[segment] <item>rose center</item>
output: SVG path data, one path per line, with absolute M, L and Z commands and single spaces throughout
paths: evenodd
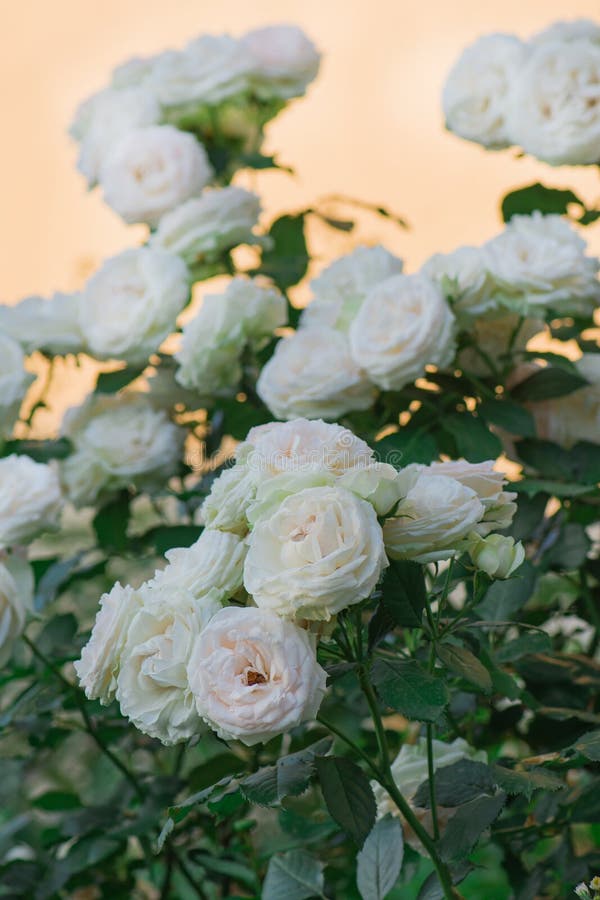
M 248 686 L 252 686 L 258 684 L 262 684 L 266 683 L 266 677 L 262 674 L 254 670 L 248 670 L 245 675 L 245 681 Z
M 290 540 L 294 542 L 298 542 L 305 539 L 311 531 L 316 521 L 316 515 L 311 515 L 306 521 L 306 522 L 294 529 L 290 535 Z

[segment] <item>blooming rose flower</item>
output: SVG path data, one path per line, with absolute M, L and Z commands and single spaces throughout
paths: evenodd
M 600 160 L 600 44 L 586 38 L 567 40 L 546 40 L 534 47 L 513 85 L 507 119 L 507 128 L 513 142 L 519 144 L 524 151 L 552 165 L 594 164 Z
M 360 246 L 350 253 L 339 258 L 322 271 L 320 275 L 310 282 L 315 297 L 303 311 L 300 318 L 300 327 L 332 327 L 346 332 L 370 290 L 381 282 L 392 276 L 402 272 L 403 262 L 380 245 L 370 247 Z
M 85 343 L 79 323 L 79 313 L 80 295 L 57 292 L 49 299 L 38 296 L 27 297 L 14 306 L 0 306 L 0 332 L 12 338 L 19 343 L 26 354 L 30 354 L 38 350 L 51 356 L 63 356 L 71 353 L 76 354 L 85 350 Z
M 535 420 L 537 437 L 554 442 L 568 449 L 579 441 L 599 442 L 600 430 L 600 356 L 593 353 L 584 356 L 575 363 L 579 373 L 590 383 L 565 396 L 528 404 Z
M 252 86 L 260 96 L 287 99 L 302 95 L 308 85 L 317 75 L 320 62 L 320 55 L 314 45 L 301 29 L 292 25 L 273 25 L 249 31 L 241 40 L 241 46 L 248 54 L 251 60 L 250 78 Z
M 175 357 L 180 366 L 175 376 L 178 382 L 188 388 L 195 388 L 208 398 L 222 394 L 232 393 L 242 376 L 241 359 L 244 348 L 248 346 L 257 349 L 271 337 L 276 329 L 287 322 L 287 308 L 285 298 L 277 289 L 252 279 L 237 277 L 230 282 L 224 293 L 207 295 L 197 316 L 184 326 L 181 348 Z
M 89 700 L 97 699 L 104 705 L 108 705 L 115 697 L 118 674 L 130 624 L 142 604 L 142 595 L 129 586 L 123 587 L 118 581 L 108 593 L 103 594 L 89 640 L 82 650 L 80 659 L 73 664 L 80 684 Z
M 313 641 L 307 632 L 269 612 L 254 608 L 225 608 L 215 615 L 196 640 L 188 666 L 188 677 L 199 715 L 225 740 L 239 740 L 249 746 L 269 740 L 279 734 L 284 733 L 316 715 L 325 691 L 326 672 L 317 664 Z
M 506 579 L 522 564 L 525 558 L 525 551 L 520 541 L 516 543 L 513 538 L 497 534 L 490 534 L 484 538 L 473 532 L 469 540 L 468 552 L 476 568 L 488 574 L 491 578 L 500 579 Z
M 216 105 L 225 99 L 243 91 L 248 83 L 248 77 L 253 61 L 238 41 L 227 35 L 203 35 L 193 41 L 182 51 L 170 51 L 157 58 L 149 82 L 165 108 L 187 104 L 199 104 Z
M 448 254 L 438 253 L 429 258 L 423 266 L 421 271 L 438 285 L 451 304 L 455 315 L 469 323 L 472 317 L 477 317 L 498 307 L 498 301 L 494 290 L 495 284 L 488 271 L 487 258 L 484 248 L 463 246 Z
M 172 589 L 180 592 L 187 591 L 194 600 L 209 594 L 220 602 L 227 600 L 236 594 L 242 586 L 243 578 L 243 564 L 246 553 L 246 546 L 243 540 L 235 534 L 206 529 L 191 547 L 171 549 L 166 554 L 168 564 L 165 569 L 157 573 L 149 584 L 150 589 L 157 587 L 164 591 Z
M 136 613 L 129 626 L 118 675 L 116 695 L 122 712 L 141 731 L 160 740 L 164 744 L 172 744 L 188 739 L 202 729 L 195 705 L 186 670 L 197 637 L 222 606 L 212 592 L 197 599 L 187 590 L 181 591 L 166 581 L 153 586 L 142 589 L 143 605 Z
M 151 75 L 160 58 L 160 54 L 155 56 L 141 57 L 131 57 L 115 67 L 112 72 L 111 77 L 111 87 L 120 89 L 142 85 L 148 86 Z
M 443 92 L 442 103 L 448 129 L 462 137 L 491 148 L 499 148 L 511 143 L 506 121 L 511 87 L 514 80 L 521 77 L 521 70 L 526 57 L 526 46 L 516 37 L 505 34 L 492 34 L 480 38 L 466 48 L 449 73 Z
M 25 561 L 13 556 L 0 562 L 0 668 L 4 666 L 11 657 L 14 644 L 24 630 L 27 613 L 33 609 L 34 578 L 32 569 Z
M 335 418 L 350 411 L 370 408 L 373 401 L 374 390 L 359 367 L 351 357 L 347 337 L 332 329 L 322 328 L 306 328 L 279 342 L 273 355 L 263 368 L 257 383 L 257 392 L 274 416 L 283 419 L 293 419 L 299 417 L 324 418 Z
M 404 497 L 399 504 L 393 517 L 385 521 L 383 532 L 386 550 L 389 556 L 396 559 L 410 559 L 423 563 L 450 558 L 463 548 L 467 536 L 483 518 L 485 508 L 474 489 L 447 475 L 432 474 L 426 467 L 409 466 L 400 473 L 399 482 Z
M 600 42 L 600 26 L 592 20 L 582 18 L 576 20 L 556 22 L 536 34 L 530 39 L 529 44 L 533 46 L 544 43 L 565 42 L 585 38 L 593 41 Z
M 62 423 L 62 432 L 74 444 L 74 452 L 61 463 L 61 478 L 70 500 L 77 506 L 91 505 L 100 497 L 133 485 L 150 488 L 163 483 L 176 469 L 180 459 L 184 433 L 170 421 L 164 411 L 155 409 L 144 394 L 129 392 L 118 395 L 91 395 L 81 406 L 68 410 Z
M 99 180 L 103 189 L 105 201 L 128 223 L 145 222 L 152 226 L 156 226 L 163 215 L 192 197 L 197 196 L 215 174 L 204 148 L 192 134 L 181 131 L 170 125 L 156 125 L 149 127 L 133 129 L 116 142 L 101 167 Z
M 220 189 L 206 190 L 201 197 L 189 200 L 164 215 L 150 241 L 150 246 L 162 248 L 180 256 L 190 265 L 215 262 L 225 252 L 242 243 L 255 243 L 257 239 L 253 232 L 260 213 L 260 201 L 257 195 L 239 187 L 230 186 Z
M 256 480 L 246 466 L 234 466 L 223 471 L 217 479 L 213 482 L 211 490 L 200 509 L 199 522 L 209 528 L 233 533 L 243 536 L 248 532 L 247 510 L 256 493 Z
M 501 372 L 506 365 L 510 365 L 513 358 L 523 352 L 532 338 L 543 331 L 547 331 L 547 327 L 543 319 L 530 317 L 523 318 L 504 309 L 504 315 L 500 310 L 472 321 L 468 328 L 471 338 L 471 343 L 461 349 L 457 356 L 457 363 L 464 371 L 477 375 L 487 376 Z
M 476 530 L 483 536 L 493 530 L 503 530 L 509 527 L 517 509 L 516 501 L 517 493 L 503 490 L 507 480 L 503 473 L 494 469 L 495 462 L 491 460 L 475 463 L 470 463 L 464 460 L 442 462 L 433 462 L 427 467 L 423 467 L 420 471 L 426 471 L 433 475 L 443 475 L 451 477 L 475 491 L 484 508 L 484 515 Z
M 14 424 L 18 417 L 22 402 L 29 387 L 35 379 L 34 375 L 25 371 L 23 353 L 18 343 L 10 337 L 0 333 L 0 438 L 7 438 L 11 436 Z
M 597 258 L 585 255 L 586 243 L 565 219 L 557 215 L 544 215 L 535 211 L 531 216 L 514 215 L 504 231 L 488 242 L 485 248 L 490 273 L 495 280 L 504 303 L 521 313 L 542 314 L 549 308 L 563 315 L 588 315 L 600 304 L 600 283 L 597 277 L 599 262 Z
M 349 491 L 335 486 L 307 488 L 287 497 L 273 513 L 256 524 L 248 539 L 249 547 L 244 569 L 244 585 L 260 609 L 268 609 L 282 616 L 326 621 L 343 609 L 366 598 L 370 595 L 387 563 L 383 547 L 382 531 L 372 506 Z
M 142 247 L 129 249 L 107 260 L 87 282 L 79 301 L 79 326 L 86 342 L 89 353 L 99 359 L 121 359 L 135 365 L 146 363 L 149 357 L 175 328 L 177 315 L 187 303 L 189 296 L 188 270 L 181 259 L 162 250 Z
M 34 462 L 30 457 L 12 454 L 0 459 L 0 548 L 28 543 L 41 533 L 56 528 L 63 503 L 58 478 L 55 470 L 46 464 Z
M 363 368 L 374 383 L 385 390 L 398 390 L 424 374 L 427 364 L 442 367 L 449 365 L 455 353 L 454 329 L 455 319 L 440 289 L 425 275 L 399 275 L 388 279 L 370 291 L 350 329 L 350 345 L 352 354 L 358 365 Z

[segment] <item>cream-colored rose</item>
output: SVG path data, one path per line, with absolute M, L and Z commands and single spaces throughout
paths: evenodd
M 91 505 L 100 497 L 134 485 L 141 489 L 150 489 L 162 485 L 176 470 L 180 460 L 184 434 L 176 425 L 172 424 L 164 411 L 154 409 L 146 395 L 132 392 L 118 395 L 91 395 L 82 406 L 68 410 L 63 420 L 62 433 L 73 442 L 74 452 L 61 463 L 61 478 L 69 499 L 77 506 Z
M 522 564 L 525 558 L 525 551 L 523 545 L 510 537 L 497 534 L 490 534 L 484 538 L 473 532 L 469 538 L 468 551 L 472 561 L 476 568 L 488 574 L 491 578 L 500 579 L 506 579 Z
M 314 299 L 303 311 L 300 318 L 300 327 L 331 327 L 343 331 L 347 331 L 370 290 L 388 278 L 402 272 L 403 262 L 380 245 L 371 247 L 360 246 L 350 253 L 339 258 L 322 271 L 320 275 L 311 281 Z
M 543 439 L 552 441 L 568 449 L 579 441 L 587 441 L 598 444 L 600 440 L 600 355 L 591 353 L 583 356 L 576 364 L 579 374 L 590 383 L 567 395 L 529 404 L 529 408 L 535 419 L 537 436 Z
M 162 105 L 166 108 L 192 104 L 214 106 L 229 97 L 239 93 L 247 87 L 252 60 L 238 41 L 225 35 L 203 35 L 189 43 L 183 51 L 170 51 L 161 55 L 155 62 L 149 84 L 155 91 Z
M 287 497 L 273 513 L 256 524 L 248 539 L 249 547 L 244 569 L 244 584 L 258 607 L 291 618 L 327 621 L 341 610 L 368 597 L 376 585 L 387 562 L 383 546 L 382 531 L 372 506 L 349 491 L 335 486 L 307 488 Z
M 562 315 L 590 315 L 600 302 L 600 283 L 597 277 L 599 262 L 597 258 L 585 255 L 586 243 L 565 219 L 557 215 L 544 215 L 535 211 L 531 216 L 520 215 L 514 216 L 504 230 L 485 245 L 489 271 L 496 282 L 504 303 L 521 314 L 542 315 L 548 308 Z
M 109 89 L 102 91 L 94 104 L 89 123 L 82 139 L 77 167 L 92 186 L 98 181 L 102 167 L 117 142 L 132 130 L 156 125 L 160 121 L 161 115 L 160 105 L 152 91 L 145 87 L 135 86 L 119 90 Z
M 18 417 L 22 402 L 29 387 L 35 379 L 34 375 L 25 371 L 24 365 L 24 356 L 20 346 L 13 338 L 0 333 L 0 438 L 7 438 L 11 436 L 14 424 Z
M 99 359 L 121 359 L 133 365 L 145 364 L 149 357 L 175 328 L 177 316 L 189 299 L 188 270 L 181 259 L 160 249 L 142 247 L 127 250 L 107 260 L 86 284 L 79 302 L 79 325 L 90 354 Z
M 600 26 L 592 20 L 582 18 L 569 21 L 559 21 L 554 23 L 536 34 L 531 38 L 529 43 L 533 46 L 544 43 L 567 42 L 582 39 L 587 39 L 591 41 L 600 42 Z
M 167 565 L 164 570 L 158 572 L 149 584 L 150 589 L 158 588 L 166 593 L 170 588 L 179 592 L 187 591 L 194 600 L 209 594 L 221 603 L 233 597 L 240 589 L 243 581 L 243 565 L 246 553 L 246 543 L 237 535 L 207 528 L 191 547 L 171 549 L 166 553 Z
M 264 367 L 257 383 L 257 392 L 274 416 L 281 419 L 293 419 L 300 417 L 332 419 L 351 411 L 370 408 L 374 398 L 374 389 L 351 356 L 347 338 L 336 330 L 324 328 L 306 328 L 279 342 L 274 354 Z
M 448 75 L 443 92 L 442 102 L 447 128 L 461 137 L 491 148 L 499 148 L 511 143 L 511 137 L 507 128 L 506 118 L 509 111 L 510 93 L 513 82 L 521 77 L 521 72 L 527 53 L 525 46 L 517 37 L 505 34 L 491 34 L 480 38 L 466 48 Z
M 196 640 L 188 667 L 189 684 L 194 695 L 198 713 L 224 740 L 239 740 L 249 746 L 263 742 L 288 731 L 316 715 L 325 692 L 326 674 L 317 662 L 313 641 L 307 632 L 269 612 L 254 608 L 225 608 L 215 615 Z
M 320 55 L 312 42 L 301 29 L 296 26 L 283 24 L 264 27 L 248 32 L 241 40 L 241 46 L 248 54 L 251 60 L 250 79 L 251 85 L 258 94 L 266 98 L 275 97 L 285 99 L 303 95 L 308 85 L 317 75 L 320 62 Z
M 196 639 L 212 618 L 222 607 L 212 591 L 197 599 L 187 590 L 180 591 L 172 585 L 164 583 L 142 588 L 143 604 L 130 623 L 118 673 L 116 695 L 123 715 L 127 716 L 138 729 L 168 745 L 189 739 L 202 729 L 188 681 L 187 668 Z
M 16 340 L 27 355 L 39 350 L 50 356 L 60 356 L 85 352 L 86 348 L 79 321 L 80 294 L 71 294 L 58 292 L 48 299 L 38 296 L 27 297 L 14 306 L 0 306 L 0 332 Z M 4 358 L 5 354 L 1 353 L 0 358 Z
M 181 131 L 169 125 L 157 125 L 131 130 L 116 142 L 101 167 L 99 180 L 103 190 L 105 202 L 128 223 L 144 222 L 155 227 L 162 216 L 191 198 L 199 195 L 215 174 L 204 148 L 192 134 Z
M 160 58 L 160 54 L 155 56 L 141 57 L 131 57 L 115 67 L 111 74 L 111 87 L 120 89 L 139 86 L 148 86 L 151 75 Z
M 23 632 L 28 612 L 33 609 L 34 578 L 32 569 L 26 561 L 14 556 L 3 560 L 0 564 L 0 669 L 4 666 L 11 657 L 14 644 Z
M 215 262 L 225 252 L 240 244 L 253 244 L 258 240 L 253 230 L 257 224 L 260 212 L 260 200 L 256 194 L 238 187 L 229 186 L 223 188 L 204 191 L 200 197 L 189 200 L 164 215 L 150 241 L 150 246 L 162 248 L 180 256 L 190 265 Z
M 485 507 L 474 490 L 456 479 L 445 475 L 432 474 L 426 467 L 408 466 L 399 475 L 399 486 L 403 497 L 395 512 L 395 516 L 385 521 L 383 532 L 386 551 L 390 557 L 397 559 L 410 559 L 424 563 L 450 558 L 464 549 L 466 537 L 483 518 Z
M 477 317 L 498 307 L 498 302 L 495 292 L 495 284 L 488 271 L 487 258 L 484 248 L 464 246 L 446 254 L 438 253 L 429 258 L 423 266 L 421 271 L 438 285 L 452 306 L 454 312 L 461 321 L 470 322 L 472 317 Z
M 427 365 L 442 367 L 449 365 L 455 353 L 455 318 L 439 287 L 430 279 L 423 275 L 399 275 L 388 279 L 370 291 L 350 329 L 350 344 L 352 356 L 375 384 L 386 390 L 399 390 L 424 374 Z
M 262 284 L 257 280 L 239 277 L 233 279 L 223 294 L 212 294 L 205 297 L 199 314 L 184 326 L 181 348 L 175 356 L 179 366 L 176 376 L 178 382 L 188 388 L 195 388 L 204 396 L 208 398 L 233 391 L 241 379 L 241 359 L 245 346 L 258 349 L 273 335 L 275 330 L 287 322 L 287 308 L 285 298 L 276 288 Z
M 236 466 L 225 469 L 213 483 L 211 490 L 200 509 L 199 522 L 209 528 L 234 533 L 242 536 L 246 534 L 248 529 L 247 511 L 256 494 L 256 479 L 246 466 Z
M 99 609 L 88 641 L 82 650 L 80 658 L 73 664 L 80 684 L 89 700 L 97 699 L 104 705 L 108 705 L 115 697 L 118 674 L 130 624 L 142 604 L 142 594 L 129 586 L 123 587 L 118 581 L 110 591 L 101 597 Z
M 512 87 L 507 116 L 507 129 L 512 142 L 520 145 L 524 151 L 552 165 L 596 164 L 600 159 L 600 43 L 584 38 L 569 40 L 544 41 L 534 47 Z
M 525 350 L 530 340 L 536 335 L 548 330 L 545 322 L 540 318 L 527 317 L 523 319 L 516 313 L 510 313 L 505 308 L 504 312 L 493 313 L 471 321 L 468 326 L 470 337 L 470 344 L 464 347 L 457 355 L 457 363 L 461 369 L 469 373 L 486 376 L 494 375 L 498 377 L 505 367 L 512 364 L 513 359 Z M 542 311 L 538 309 L 538 314 L 542 315 Z
M 54 469 L 50 465 L 34 462 L 30 457 L 13 454 L 0 459 L 0 548 L 28 543 L 41 533 L 56 528 L 63 503 L 58 477 Z
M 442 462 L 434 462 L 420 470 L 435 475 L 443 475 L 451 477 L 475 491 L 484 508 L 484 515 L 476 530 L 482 536 L 494 530 L 503 530 L 509 527 L 517 509 L 516 501 L 517 493 L 504 490 L 506 479 L 503 473 L 494 469 L 495 462 L 491 460 L 475 463 L 470 463 L 464 460 Z

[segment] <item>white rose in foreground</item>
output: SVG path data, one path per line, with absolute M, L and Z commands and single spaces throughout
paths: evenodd
M 300 327 L 332 327 L 343 331 L 347 331 L 368 293 L 372 288 L 388 278 L 402 272 L 403 262 L 380 245 L 370 247 L 360 246 L 350 253 L 339 258 L 322 271 L 310 284 L 314 294 L 314 299 L 303 311 L 300 318 Z
M 351 411 L 370 408 L 374 397 L 374 389 L 351 356 L 347 338 L 333 329 L 307 328 L 297 332 L 291 337 L 279 342 L 273 355 L 263 368 L 257 383 L 257 393 L 276 418 L 291 419 L 302 417 L 332 419 Z
M 127 716 L 139 730 L 159 740 L 164 744 L 172 744 L 188 739 L 202 729 L 188 681 L 187 668 L 195 641 L 210 620 L 222 607 L 211 593 L 196 601 L 188 591 L 179 592 L 171 585 L 163 584 L 142 589 L 144 603 L 130 623 L 119 669 L 116 695 L 123 715 Z
M 256 481 L 251 472 L 245 466 L 235 466 L 224 470 L 213 483 L 211 490 L 200 509 L 199 521 L 208 528 L 229 532 L 244 536 L 248 530 L 247 510 L 256 493 Z
M 57 292 L 49 299 L 38 296 L 27 297 L 14 306 L 0 306 L 0 332 L 16 340 L 27 355 L 39 350 L 51 356 L 61 356 L 85 351 L 85 343 L 79 322 L 80 295 Z
M 131 130 L 115 143 L 101 168 L 99 180 L 103 189 L 105 202 L 128 223 L 144 222 L 152 226 L 156 226 L 162 216 L 192 197 L 197 196 L 215 174 L 204 148 L 193 135 L 179 130 L 167 124 Z
M 15 556 L 0 562 L 0 669 L 4 666 L 12 654 L 13 646 L 24 630 L 27 614 L 33 607 L 34 579 L 32 568 L 24 561 Z
M 80 684 L 89 700 L 99 700 L 101 704 L 108 705 L 115 697 L 118 674 L 130 624 L 142 604 L 141 593 L 128 586 L 123 587 L 118 581 L 107 594 L 102 595 L 99 608 L 89 640 L 82 650 L 80 658 L 73 664 Z
M 476 530 L 483 536 L 493 530 L 503 530 L 509 527 L 517 509 L 515 492 L 505 491 L 506 479 L 503 473 L 494 469 L 495 462 L 491 460 L 475 463 L 470 463 L 464 460 L 442 462 L 434 462 L 419 471 L 435 475 L 443 475 L 451 477 L 475 491 L 484 508 L 484 515 Z
M 189 200 L 164 215 L 150 241 L 150 245 L 162 248 L 180 256 L 190 265 L 215 262 L 225 252 L 242 243 L 256 243 L 256 237 L 253 232 L 260 213 L 260 200 L 256 194 L 238 187 L 229 186 L 221 189 L 206 190 L 199 198 Z
M 374 588 L 387 562 L 384 551 L 382 532 L 373 507 L 347 490 L 333 486 L 309 488 L 287 497 L 269 518 L 261 519 L 255 526 L 248 539 L 249 547 L 244 569 L 244 584 L 258 607 L 292 618 L 327 621 L 341 610 L 368 597 Z
M 350 329 L 350 344 L 353 357 L 376 385 L 387 390 L 399 390 L 425 373 L 426 365 L 444 367 L 450 364 L 455 352 L 455 319 L 439 287 L 430 279 L 422 275 L 400 275 L 387 279 L 369 293 Z
M 409 559 L 424 563 L 450 558 L 464 548 L 465 539 L 483 517 L 485 509 L 475 490 L 446 475 L 434 475 L 424 467 L 409 466 L 400 473 L 399 480 L 404 497 L 398 506 L 394 517 L 386 520 L 383 529 L 385 546 L 389 556 L 396 559 Z
M 170 51 L 163 54 L 156 60 L 149 83 L 156 93 L 163 107 L 171 107 L 186 104 L 199 104 L 216 105 L 225 99 L 246 89 L 252 61 L 239 42 L 227 35 L 203 35 L 188 44 L 184 51 Z
M 498 304 L 495 294 L 495 284 L 488 271 L 487 256 L 484 249 L 479 247 L 464 246 L 446 254 L 438 253 L 429 258 L 423 266 L 421 271 L 438 285 L 451 304 L 455 314 L 468 322 L 473 317 L 477 317 L 496 308 Z
M 444 87 L 442 101 L 447 128 L 461 137 L 491 148 L 500 148 L 511 142 L 506 122 L 510 91 L 513 81 L 521 77 L 521 69 L 526 57 L 526 46 L 516 37 L 504 34 L 492 34 L 480 38 L 464 50 L 461 56 L 450 71 Z
M 206 529 L 191 547 L 171 549 L 165 554 L 168 562 L 166 568 L 156 574 L 149 584 L 151 588 L 159 587 L 163 592 L 170 589 L 180 592 L 187 591 L 196 601 L 208 594 L 222 602 L 234 596 L 242 586 L 243 578 L 243 565 L 246 553 L 246 543 L 235 534 Z
M 565 396 L 528 404 L 535 420 L 537 437 L 554 442 L 568 449 L 579 441 L 599 442 L 600 430 L 600 355 L 592 353 L 583 356 L 576 364 L 579 374 L 590 383 Z
M 132 130 L 155 125 L 160 121 L 161 113 L 160 105 L 152 91 L 144 87 L 134 86 L 119 90 L 107 89 L 100 94 L 95 102 L 82 140 L 77 167 L 92 186 L 99 178 L 102 166 L 117 142 Z
M 45 464 L 34 462 L 29 456 L 12 455 L 0 459 L 0 548 L 28 543 L 41 533 L 56 528 L 63 503 L 58 477 L 54 469 Z
M 263 742 L 288 731 L 316 715 L 325 692 L 326 673 L 317 663 L 314 646 L 307 632 L 269 612 L 253 608 L 225 608 L 216 614 L 198 637 L 188 665 L 188 677 L 199 715 L 225 740 L 239 740 L 249 746 Z
M 515 542 L 513 538 L 497 534 L 489 534 L 485 539 L 474 533 L 469 538 L 468 552 L 475 567 L 496 579 L 506 579 L 522 564 L 525 558 L 525 551 L 521 542 Z
M 317 75 L 320 62 L 320 55 L 312 42 L 299 27 L 291 25 L 273 25 L 249 31 L 239 42 L 252 60 L 250 74 L 251 84 L 260 96 L 287 99 L 302 95 L 308 85 Z
M 519 144 L 524 151 L 552 165 L 594 164 L 600 160 L 600 45 L 585 38 L 544 42 L 534 48 L 514 84 L 510 100 L 507 127 L 512 142 Z
M 545 322 L 540 318 L 522 318 L 516 313 L 510 313 L 505 309 L 503 313 L 491 314 L 472 321 L 469 326 L 470 343 L 461 349 L 457 356 L 457 363 L 465 372 L 490 377 L 491 373 L 501 380 L 501 374 L 505 367 L 511 367 L 515 356 L 521 354 L 535 335 L 548 330 Z M 542 316 L 542 311 L 538 309 L 538 314 Z
M 88 281 L 82 293 L 79 304 L 79 325 L 90 354 L 99 359 L 120 359 L 134 365 L 146 363 L 149 357 L 175 328 L 177 316 L 189 299 L 188 271 L 183 261 L 176 256 L 161 250 L 142 247 L 127 250 L 107 260 Z
M 36 377 L 32 374 L 25 371 L 24 364 L 24 356 L 20 345 L 10 337 L 0 333 L 0 438 L 7 438 L 11 436 L 14 424 L 18 417 L 22 402 L 29 387 Z
M 74 444 L 74 452 L 61 463 L 61 479 L 70 500 L 77 506 L 91 505 L 102 495 L 135 485 L 149 489 L 162 485 L 176 471 L 181 455 L 184 434 L 176 425 L 172 424 L 164 411 L 154 409 L 146 395 L 130 392 L 118 395 L 91 395 L 82 406 L 68 410 L 63 420 L 62 433 Z
M 544 215 L 535 211 L 531 216 L 514 215 L 504 231 L 488 242 L 485 248 L 490 272 L 505 303 L 520 313 L 543 314 L 547 307 L 562 315 L 590 315 L 600 302 L 600 283 L 597 278 L 599 259 L 585 255 L 586 243 L 566 220 L 558 215 Z

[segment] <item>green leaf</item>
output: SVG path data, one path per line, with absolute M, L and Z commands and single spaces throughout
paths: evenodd
M 49 791 L 33 799 L 32 804 L 35 807 L 47 811 L 61 811 L 81 808 L 81 801 L 77 795 L 71 792 L 55 790 L 57 791 Z
M 542 560 L 544 567 L 549 567 L 567 569 L 576 569 L 584 562 L 591 547 L 591 542 L 584 527 L 580 524 L 575 522 L 569 522 L 562 527 L 557 540 L 545 553 Z
M 579 375 L 557 366 L 549 365 L 525 379 L 513 388 L 511 392 L 512 399 L 522 402 L 535 402 L 565 396 L 588 384 L 587 380 Z
M 129 542 L 127 532 L 130 510 L 130 504 L 131 498 L 127 492 L 121 492 L 116 498 L 105 505 L 96 514 L 92 523 L 99 545 L 108 550 L 117 552 L 126 550 Z
M 594 730 L 583 735 L 569 748 L 580 753 L 589 759 L 595 761 L 600 761 L 600 730 Z
M 363 771 L 352 760 L 342 757 L 317 757 L 315 763 L 324 799 L 331 816 L 338 824 L 355 842 L 358 846 L 362 846 L 375 821 L 376 813 L 376 803 L 370 783 Z
M 221 430 L 223 434 L 229 435 L 236 440 L 244 440 L 251 428 L 271 421 L 271 415 L 265 407 L 256 407 L 248 401 L 239 402 L 236 398 L 229 400 L 219 400 L 218 409 L 223 415 Z
M 268 249 L 264 250 L 260 267 L 254 271 L 272 278 L 280 289 L 284 290 L 298 283 L 306 273 L 309 260 L 304 231 L 305 219 L 304 214 L 297 215 L 284 215 L 273 222 L 268 235 L 272 242 L 272 246 Z
M 390 564 L 385 571 L 381 587 L 382 597 L 382 603 L 396 625 L 404 627 L 420 627 L 422 623 L 422 614 L 425 606 L 426 596 L 426 590 L 423 567 L 419 564 L 411 561 L 400 561 L 390 560 Z
M 141 375 L 147 365 L 141 366 L 126 366 L 115 371 L 102 373 L 98 375 L 95 388 L 95 393 L 108 394 L 116 393 L 125 387 Z
M 510 769 L 495 764 L 492 768 L 496 782 L 508 795 L 524 795 L 529 801 L 536 790 L 553 791 L 564 789 L 564 782 L 555 774 L 539 767 L 523 770 Z
M 569 204 L 576 204 L 585 208 L 583 203 L 573 191 L 566 189 L 549 188 L 538 182 L 508 193 L 502 200 L 501 209 L 503 218 L 506 223 L 515 215 L 528 215 L 535 211 L 541 211 L 544 215 L 551 214 L 563 215 L 567 213 Z
M 67 438 L 63 437 L 55 440 L 17 440 L 7 441 L 3 446 L 2 451 L 2 455 L 8 455 L 14 453 L 28 456 L 37 462 L 45 463 L 53 459 L 64 459 L 69 455 L 72 449 L 72 444 Z
M 384 658 L 377 658 L 372 669 L 372 679 L 383 702 L 410 720 L 434 722 L 439 719 L 448 702 L 447 692 L 443 681 L 428 673 L 414 660 L 395 660 Z
M 438 457 L 439 453 L 435 438 L 423 427 L 412 427 L 408 425 L 401 427 L 398 431 L 383 438 L 374 444 L 374 449 L 377 459 L 391 464 L 398 468 L 413 463 L 429 464 Z
M 447 861 L 459 860 L 469 855 L 484 830 L 494 822 L 500 813 L 506 802 L 506 794 L 500 792 L 494 796 L 482 795 L 461 806 L 449 822 L 439 844 L 440 855 Z
M 527 439 L 516 442 L 515 446 L 520 459 L 528 466 L 536 470 L 546 477 L 552 479 L 558 479 L 569 478 L 572 474 L 573 466 L 568 452 L 552 442 L 539 439 Z
M 175 548 L 192 546 L 199 538 L 203 530 L 203 526 L 189 525 L 160 525 L 150 530 L 137 539 L 147 546 L 151 547 L 156 555 L 164 555 L 169 550 Z
M 520 405 L 504 399 L 487 400 L 479 405 L 478 410 L 483 419 L 513 434 L 525 437 L 534 437 L 536 433 L 535 422 L 530 411 Z
M 437 655 L 448 669 L 476 686 L 486 693 L 490 693 L 492 689 L 492 682 L 490 674 L 475 655 L 466 648 L 449 643 L 436 645 Z
M 328 753 L 332 745 L 332 738 L 325 738 L 301 751 L 279 758 L 275 765 L 262 768 L 242 781 L 239 786 L 247 800 L 260 806 L 270 806 L 278 804 L 285 796 L 298 796 L 306 790 L 315 771 L 315 759 Z
M 481 619 L 487 621 L 504 621 L 513 619 L 526 603 L 534 591 L 537 574 L 536 570 L 529 562 L 525 562 L 519 569 L 518 576 L 505 580 L 495 581 L 487 590 L 482 601 L 478 605 L 475 610 L 477 616 Z
M 470 414 L 451 414 L 443 417 L 441 421 L 442 428 L 451 435 L 456 445 L 458 455 L 474 463 L 496 458 L 502 454 L 502 444 L 500 440 L 487 426 L 482 418 L 477 418 Z
M 78 626 L 77 620 L 72 613 L 65 613 L 54 617 L 47 622 L 36 640 L 37 645 L 41 652 L 52 657 L 62 657 L 73 652 L 74 648 L 73 642 Z
M 496 661 L 500 663 L 510 663 L 530 654 L 541 653 L 545 653 L 552 650 L 552 642 L 547 634 L 535 631 L 526 633 L 498 648 L 495 654 Z
M 307 900 L 312 897 L 324 898 L 324 887 L 323 864 L 303 850 L 293 850 L 286 853 L 274 855 L 270 860 L 262 891 L 262 900 Z
M 404 847 L 402 828 L 397 818 L 387 815 L 376 823 L 366 839 L 364 844 L 357 856 L 357 884 L 362 900 L 383 900 L 395 885 L 402 866 Z
M 461 806 L 482 794 L 490 794 L 494 792 L 495 782 L 492 771 L 485 763 L 469 759 L 461 759 L 451 765 L 445 766 L 436 770 L 434 776 L 436 801 L 440 806 L 449 807 Z M 429 781 L 425 780 L 419 787 L 411 802 L 415 806 L 421 808 L 430 808 L 430 794 Z
M 534 497 L 540 494 L 547 494 L 559 498 L 580 496 L 592 492 L 595 488 L 590 485 L 584 485 L 567 482 L 556 481 L 540 479 L 533 479 L 528 477 L 518 482 L 511 482 L 511 489 L 516 491 L 521 495 L 525 495 L 529 497 Z M 528 533 L 523 537 L 529 537 Z

